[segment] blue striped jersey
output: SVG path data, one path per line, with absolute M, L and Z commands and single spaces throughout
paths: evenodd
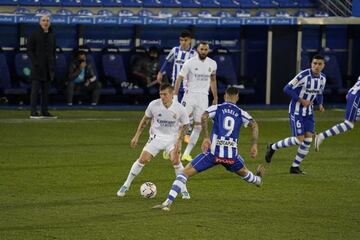
M 188 50 L 183 50 L 182 51 L 181 46 L 179 46 L 172 48 L 172 49 L 166 58 L 166 61 L 169 62 L 175 62 L 173 63 L 172 80 L 172 84 L 174 87 L 176 79 L 185 61 L 191 58 L 197 54 L 196 50 L 192 48 L 191 48 Z
M 318 76 L 314 76 L 311 71 L 311 69 L 307 69 L 302 71 L 298 74 L 288 84 L 298 97 L 307 100 L 309 100 L 313 103 L 316 98 L 320 95 L 322 96 L 325 87 L 326 81 L 326 76 L 322 73 Z M 298 114 L 304 116 L 313 114 L 313 104 L 306 107 L 301 104 L 297 99 L 292 99 L 289 105 L 289 114 Z
M 357 95 L 359 95 L 360 93 L 360 76 L 357 81 L 351 89 L 349 89 L 348 94 Z
M 252 118 L 247 112 L 241 109 L 233 103 L 227 102 L 223 102 L 225 103 L 210 106 L 206 111 L 209 113 L 209 117 L 214 120 L 213 127 L 210 139 L 211 139 L 211 144 L 210 151 L 214 156 L 222 158 L 235 158 L 238 154 L 237 147 L 237 143 L 239 136 L 240 132 L 240 128 L 243 124 L 246 128 Z

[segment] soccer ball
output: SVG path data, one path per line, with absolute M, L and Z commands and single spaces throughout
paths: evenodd
M 157 190 L 156 185 L 154 183 L 150 182 L 146 182 L 142 184 L 140 188 L 140 194 L 145 198 L 154 198 L 156 196 Z

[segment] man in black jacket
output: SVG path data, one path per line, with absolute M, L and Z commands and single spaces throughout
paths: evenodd
M 67 103 L 70 107 L 72 105 L 74 90 L 82 94 L 86 94 L 90 93 L 92 97 L 90 104 L 94 106 L 98 104 L 99 96 L 100 98 L 101 85 L 100 81 L 98 81 L 93 68 L 92 64 L 87 60 L 86 53 L 83 51 L 78 51 L 75 55 L 69 67 L 68 75 L 67 88 Z
M 39 30 L 32 33 L 28 41 L 28 54 L 30 58 L 32 63 L 31 72 L 31 79 L 32 83 L 31 92 L 31 113 L 30 118 L 57 118 L 48 112 L 48 94 L 51 81 L 54 79 L 56 52 L 56 46 L 55 37 L 50 26 L 50 17 L 45 15 L 40 18 L 40 26 Z M 38 93 L 41 88 L 41 116 L 37 111 L 37 105 Z

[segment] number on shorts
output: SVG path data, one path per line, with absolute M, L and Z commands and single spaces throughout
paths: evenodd
M 231 117 L 230 116 L 226 116 L 223 122 L 223 127 L 227 132 L 225 136 L 228 137 L 231 135 L 234 129 L 235 124 L 235 120 Z

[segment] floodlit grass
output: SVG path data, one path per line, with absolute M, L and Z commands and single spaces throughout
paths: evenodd
M 174 178 L 174 171 L 170 163 L 159 155 L 147 166 L 135 180 L 128 194 L 123 198 L 116 197 L 116 192 L 126 178 L 131 165 L 140 153 L 148 135 L 145 130 L 138 148 L 134 150 L 130 149 L 129 143 L 143 112 L 102 111 L 54 111 L 60 118 L 56 120 L 29 120 L 27 111 L 0 110 L 0 239 L 175 239 L 358 239 L 360 232 L 360 186 L 359 167 L 360 153 L 359 149 L 360 131 L 359 125 L 351 132 L 327 140 L 321 147 L 320 152 L 311 151 L 301 166 L 309 174 L 305 176 L 291 176 L 288 171 L 296 152 L 296 146 L 276 152 L 271 166 L 263 162 L 266 144 L 290 136 L 289 124 L 286 111 L 271 111 L 249 110 L 250 114 L 257 119 L 260 128 L 259 155 L 255 160 L 249 158 L 250 136 L 248 129 L 241 129 L 240 152 L 245 159 L 249 169 L 254 170 L 259 163 L 264 163 L 267 169 L 263 187 L 259 188 L 249 184 L 219 166 L 196 176 L 188 181 L 191 200 L 177 199 L 168 213 L 150 208 L 164 200 Z M 317 113 L 316 130 L 323 130 L 343 120 L 344 111 L 328 111 L 323 114 Z M 144 199 L 140 197 L 139 188 L 144 181 L 152 181 L 157 185 L 158 193 L 155 199 Z M 197 145 L 194 154 L 200 151 Z

